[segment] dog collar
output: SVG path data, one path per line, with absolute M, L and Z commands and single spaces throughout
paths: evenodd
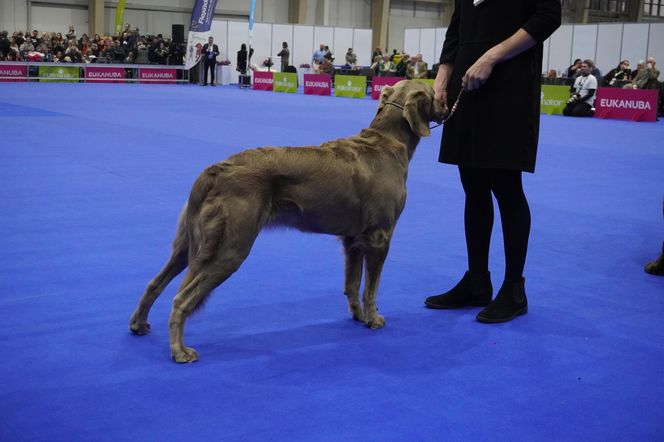
M 461 89 L 455 101 L 449 114 L 439 123 L 433 126 L 429 127 L 430 130 L 438 127 L 445 123 L 453 116 L 456 111 L 458 107 L 459 102 L 464 90 Z M 385 103 L 396 107 L 404 111 L 404 106 L 394 102 L 386 101 Z

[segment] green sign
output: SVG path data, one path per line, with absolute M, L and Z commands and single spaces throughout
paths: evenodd
M 75 82 L 79 82 L 79 67 L 58 65 L 54 66 L 39 66 L 39 77 L 41 82 L 68 81 Z
M 297 87 L 298 81 L 296 73 L 286 73 L 281 72 L 273 74 L 273 92 L 286 92 L 293 93 L 297 92 Z
M 551 85 L 541 85 L 541 113 L 552 114 L 561 114 L 566 105 L 567 102 L 570 97 L 570 90 L 569 86 Z
M 334 92 L 335 96 L 339 96 L 357 98 L 364 98 L 366 95 L 366 76 L 336 75 L 334 79 Z

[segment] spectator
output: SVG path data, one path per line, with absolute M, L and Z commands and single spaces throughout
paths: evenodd
M 237 57 L 236 70 L 240 72 L 241 75 L 246 75 L 249 62 L 254 52 L 253 48 L 251 48 L 249 53 L 249 57 L 247 57 L 247 51 L 245 43 L 241 44 L 241 49 L 237 53 Z
M 410 55 L 404 53 L 401 57 L 395 68 L 396 75 L 400 77 L 406 77 L 407 75 L 407 71 L 410 65 Z
M 590 72 L 591 68 L 587 61 L 583 61 L 579 70 L 579 74 L 572 88 L 573 93 L 566 106 L 563 110 L 563 115 L 568 116 L 593 116 L 594 113 L 593 108 L 595 97 L 595 92 L 597 88 L 597 79 Z
M 76 37 L 76 32 L 74 26 L 75 25 L 69 25 L 69 29 L 65 37 L 68 40 L 77 38 Z
M 28 54 L 30 52 L 34 51 L 35 49 L 33 45 L 32 44 L 30 39 L 26 39 L 22 45 L 21 46 L 19 51 L 22 57 L 25 58 Z
M 289 59 L 290 51 L 289 51 L 287 42 L 282 42 L 282 49 L 277 55 L 277 56 L 281 57 L 281 72 L 285 72 L 289 64 Z
M 32 35 L 31 34 L 27 40 L 29 40 L 35 48 L 41 43 L 41 39 L 39 38 L 38 37 L 38 32 L 37 30 L 33 30 Z
M 324 54 L 325 59 L 329 60 L 330 62 L 334 62 L 335 58 L 332 53 L 329 47 L 329 46 L 326 45 L 324 49 L 325 51 L 325 56 Z
M 395 68 L 394 64 L 390 60 L 390 56 L 386 54 L 382 58 L 379 62 L 378 67 L 378 75 L 382 77 L 389 76 L 395 72 Z
M 383 54 L 382 49 L 378 47 L 377 46 L 372 55 L 372 60 L 375 60 L 376 56 L 381 57 L 382 60 Z
M 352 48 L 349 48 L 345 56 L 346 66 L 345 64 L 346 67 L 355 68 L 357 65 L 357 58 L 355 53 L 354 53 Z
M 622 87 L 621 82 L 631 80 L 631 73 L 630 64 L 628 60 L 622 60 L 617 67 L 609 71 L 603 80 L 605 85 L 612 87 Z
M 409 66 L 407 70 L 407 77 L 410 79 L 424 79 L 428 77 L 427 63 L 422 61 L 422 55 L 418 53 L 413 57 Z
M 572 65 L 568 68 L 566 72 L 566 76 L 569 78 L 575 78 L 578 74 L 579 71 L 581 67 L 582 60 L 577 58 Z
M 318 63 L 318 64 L 322 63 L 325 58 L 326 53 L 325 49 L 325 45 L 321 43 L 318 50 L 315 51 L 312 57 L 312 63 Z
M 590 72 L 596 79 L 600 79 L 602 78 L 600 70 L 594 65 L 594 61 L 590 59 L 587 59 L 583 61 L 588 64 L 590 67 Z
M 320 65 L 319 72 L 322 73 L 330 75 L 333 79 L 335 73 L 334 68 L 332 61 L 326 58 Z

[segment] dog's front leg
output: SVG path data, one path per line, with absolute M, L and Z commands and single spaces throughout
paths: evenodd
M 350 312 L 354 320 L 364 322 L 365 319 L 360 302 L 359 293 L 363 268 L 364 252 L 363 244 L 354 237 L 344 237 L 343 242 L 345 257 L 345 272 L 344 293 L 347 297 Z
M 376 230 L 367 235 L 365 255 L 366 266 L 365 277 L 365 285 L 363 297 L 365 320 L 367 326 L 373 329 L 383 328 L 385 321 L 383 316 L 379 315 L 377 311 L 376 300 L 377 291 L 384 262 L 388 253 L 391 236 L 391 232 L 383 230 Z

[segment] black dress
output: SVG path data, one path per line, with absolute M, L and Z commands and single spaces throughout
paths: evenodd
M 473 0 L 455 0 L 455 8 L 440 58 L 440 63 L 453 65 L 453 70 L 448 82 L 448 101 L 450 109 L 461 89 L 461 80 L 466 71 L 489 49 L 513 35 L 521 27 L 539 43 L 516 57 L 497 64 L 487 82 L 477 90 L 463 93 L 457 112 L 445 125 L 441 143 L 440 162 L 480 168 L 500 168 L 534 172 L 539 129 L 541 81 L 543 42 L 560 26 L 561 16 L 560 0 L 486 0 L 478 6 L 473 6 Z

